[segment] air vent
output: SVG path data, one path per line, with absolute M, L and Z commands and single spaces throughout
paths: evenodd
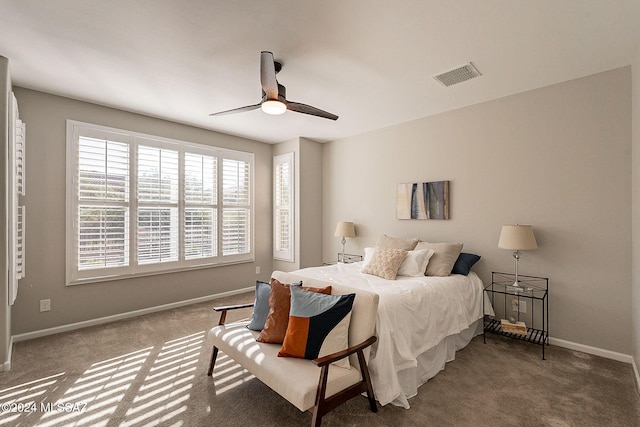
M 475 78 L 481 75 L 477 69 L 470 63 L 462 66 L 432 77 L 446 87 L 466 81 L 470 79 Z

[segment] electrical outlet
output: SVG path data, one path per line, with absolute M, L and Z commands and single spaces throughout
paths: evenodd
M 45 300 L 40 300 L 40 312 L 44 312 L 52 310 L 51 309 L 51 300 L 49 299 L 43 299 Z
M 523 313 L 527 313 L 527 308 L 526 301 L 511 300 L 513 301 L 511 303 L 512 307 L 512 311 L 515 312 Z
M 259 275 L 261 270 L 260 266 L 257 266 L 255 270 L 256 271 L 256 275 Z

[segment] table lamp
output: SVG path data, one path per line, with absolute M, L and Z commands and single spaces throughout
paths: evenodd
M 513 284 L 514 287 L 520 288 L 518 277 L 518 262 L 520 258 L 520 251 L 525 250 L 535 250 L 538 246 L 534 234 L 532 225 L 522 225 L 517 224 L 513 225 L 503 225 L 501 231 L 498 246 L 499 248 L 513 250 L 513 256 L 515 259 L 515 281 Z
M 344 262 L 345 252 L 346 237 L 355 237 L 355 230 L 353 222 L 348 222 L 342 221 L 338 223 L 334 235 L 334 236 L 338 237 L 342 237 L 341 244 L 342 242 L 342 248 L 341 259 L 337 260 Z

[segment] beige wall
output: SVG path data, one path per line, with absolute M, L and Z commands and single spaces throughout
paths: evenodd
M 322 255 L 322 170 L 322 144 L 306 138 L 300 138 L 300 159 L 298 171 L 299 180 L 298 203 L 299 220 L 300 268 L 304 268 L 321 265 L 323 260 Z
M 534 224 L 539 250 L 524 253 L 520 262 L 520 273 L 550 277 L 550 335 L 554 338 L 631 355 L 631 67 L 626 67 L 464 108 L 374 132 L 324 144 L 323 154 L 324 183 L 324 257 L 329 259 L 341 246 L 331 231 L 338 220 L 351 219 L 357 224 L 357 238 L 349 239 L 347 252 L 362 253 L 362 247 L 374 244 L 381 232 L 396 236 L 416 236 L 428 241 L 464 241 L 464 250 L 483 256 L 475 269 L 485 282 L 490 282 L 490 271 L 513 271 L 513 259 L 510 252 L 496 248 L 501 225 L 511 223 Z M 443 221 L 395 220 L 395 187 L 399 182 L 451 180 L 451 220 Z
M 0 228 L 0 270 L 5 272 L 0 281 L 0 372 L 6 365 L 7 369 L 10 363 L 9 356 L 10 348 L 11 326 L 11 308 L 8 304 L 8 278 L 6 272 L 8 271 L 7 258 L 7 215 L 6 175 L 8 140 L 8 107 L 9 97 L 11 90 L 11 84 L 8 59 L 0 56 L 0 96 L 2 97 L 0 103 L 0 152 L 2 152 L 2 162 L 0 162 L 0 189 L 2 189 L 0 200 L 0 223 L 6 225 Z
M 27 207 L 26 278 L 22 281 L 13 312 L 13 335 L 210 295 L 252 286 L 256 279 L 268 279 L 272 265 L 271 185 L 272 153 L 271 145 L 60 97 L 20 88 L 14 88 L 20 107 L 21 118 L 27 123 L 26 181 L 28 190 L 25 202 Z M 67 119 L 75 120 L 187 141 L 255 153 L 255 262 L 228 266 L 101 283 L 65 287 L 65 152 Z M 39 312 L 39 299 L 51 299 L 52 311 L 43 313 Z M 256 266 L 261 266 L 262 275 L 255 275 Z
M 639 44 L 632 67 L 632 131 L 633 135 L 632 176 L 632 198 L 633 202 L 632 211 L 633 242 L 632 259 L 632 273 L 633 277 L 632 296 L 632 308 L 633 356 L 637 367 L 640 367 L 640 46 Z

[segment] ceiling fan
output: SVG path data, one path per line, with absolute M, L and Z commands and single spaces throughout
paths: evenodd
M 337 120 L 338 116 L 309 105 L 296 102 L 291 102 L 286 99 L 286 88 L 277 82 L 276 75 L 282 68 L 282 64 L 275 61 L 272 52 L 262 51 L 261 54 L 260 73 L 262 89 L 262 101 L 257 104 L 242 107 L 210 114 L 210 116 L 218 116 L 249 111 L 260 108 L 266 113 L 274 115 L 283 114 L 288 110 L 300 113 L 312 115 L 333 120 Z

